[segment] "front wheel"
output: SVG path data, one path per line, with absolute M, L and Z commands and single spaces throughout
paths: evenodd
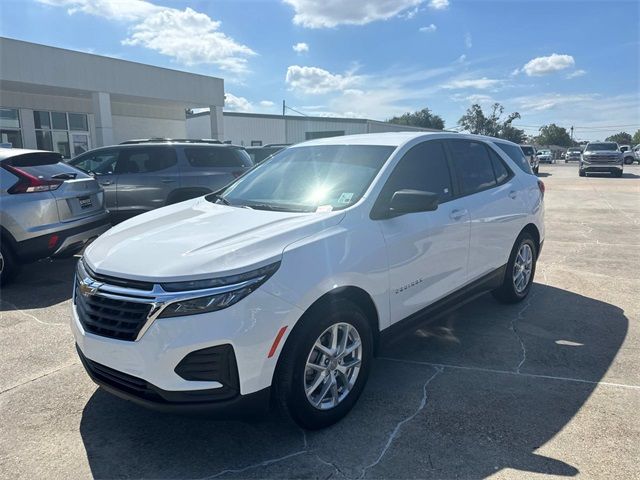
M 500 287 L 492 292 L 496 299 L 503 303 L 516 303 L 522 301 L 529 293 L 534 277 L 537 259 L 537 244 L 529 233 L 523 232 L 516 241 L 513 248 L 507 265 L 503 283 Z
M 373 336 L 369 321 L 363 311 L 354 303 L 341 299 L 324 303 L 304 316 L 287 341 L 277 368 L 274 383 L 274 399 L 280 411 L 303 428 L 318 429 L 334 424 L 345 416 L 356 403 L 366 383 L 373 357 Z
M 3 241 L 0 245 L 0 285 L 7 285 L 11 281 L 18 271 L 19 266 L 14 256 L 12 251 L 8 248 L 7 243 Z
M 585 171 L 583 169 L 579 169 L 579 176 L 581 177 L 585 177 L 586 175 Z

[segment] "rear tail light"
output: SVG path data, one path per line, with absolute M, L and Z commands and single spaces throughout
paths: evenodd
M 7 190 L 10 194 L 30 193 L 55 190 L 61 186 L 64 182 L 64 180 L 47 180 L 36 177 L 16 167 L 9 165 L 4 165 L 3 167 L 10 172 L 18 177 L 19 181 Z
M 542 196 L 543 198 L 545 193 L 546 188 L 544 182 L 540 180 L 538 180 L 538 186 Z

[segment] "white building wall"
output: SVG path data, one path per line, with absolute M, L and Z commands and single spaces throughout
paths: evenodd
M 112 119 L 114 143 L 120 143 L 127 140 L 142 138 L 151 138 L 155 137 L 172 138 L 186 138 L 187 134 L 184 120 L 163 119 L 157 118 L 112 115 Z
M 186 120 L 186 130 L 187 138 L 197 139 L 206 138 L 210 138 L 211 134 L 211 128 L 210 119 L 209 115 L 199 115 L 201 116 L 191 117 Z
M 298 143 L 307 140 L 307 133 L 310 132 L 316 133 L 321 132 L 342 132 L 346 135 L 366 133 L 366 121 L 349 121 L 333 120 L 329 118 L 325 119 L 306 119 L 303 117 L 299 119 L 288 119 L 286 123 L 286 143 Z
M 237 145 L 250 146 L 252 141 L 262 141 L 262 145 L 273 143 L 287 143 L 285 133 L 285 121 L 280 118 L 274 118 L 268 117 L 264 118 L 229 116 L 224 116 L 225 140 Z

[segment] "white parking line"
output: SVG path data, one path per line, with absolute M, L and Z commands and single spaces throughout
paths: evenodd
M 395 362 L 422 365 L 437 368 L 466 370 L 473 371 L 479 371 L 489 373 L 502 374 L 518 376 L 522 376 L 530 378 L 547 379 L 595 385 L 626 388 L 636 390 L 640 390 L 640 386 L 636 385 L 625 384 L 609 382 L 603 382 L 567 377 L 561 377 L 548 375 L 525 373 L 513 371 L 485 368 L 480 367 L 466 366 L 409 360 L 386 357 L 379 357 L 379 360 L 383 360 Z

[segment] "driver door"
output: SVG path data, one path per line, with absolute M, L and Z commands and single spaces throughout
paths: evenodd
M 413 213 L 391 218 L 378 220 L 386 245 L 389 267 L 389 277 L 391 322 L 395 323 L 424 308 L 464 285 L 467 279 L 467 265 L 470 236 L 470 219 L 462 199 L 456 199 L 454 195 L 452 170 L 441 141 L 431 140 L 414 146 L 398 163 L 384 187 L 376 203 L 376 209 L 389 202 L 394 192 L 403 189 L 411 189 L 431 192 L 439 195 L 439 207 L 434 211 Z

